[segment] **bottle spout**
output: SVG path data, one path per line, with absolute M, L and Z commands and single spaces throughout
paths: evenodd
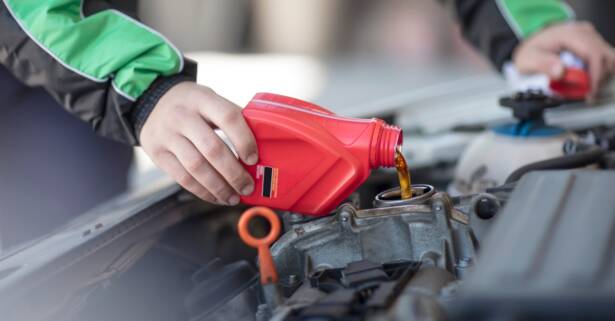
M 403 139 L 402 130 L 398 127 L 383 123 L 383 124 L 379 129 L 380 132 L 375 135 L 371 145 L 370 162 L 371 168 L 388 167 L 395 167 L 395 158 L 396 148 L 402 145 Z

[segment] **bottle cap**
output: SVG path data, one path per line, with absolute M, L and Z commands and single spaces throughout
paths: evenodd
M 589 75 L 585 70 L 577 68 L 566 68 L 563 77 L 558 80 L 550 80 L 549 86 L 552 91 L 565 99 L 574 100 L 581 100 L 585 98 L 591 89 Z

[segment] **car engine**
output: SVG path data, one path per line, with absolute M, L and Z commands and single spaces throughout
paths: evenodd
M 611 267 L 613 255 L 607 254 L 613 238 L 615 200 L 611 190 L 615 185 L 615 171 L 543 171 L 529 174 L 516 186 L 507 186 L 484 193 L 453 198 L 427 185 L 414 186 L 418 196 L 409 200 L 399 200 L 399 189 L 386 190 L 376 196 L 373 208 L 359 209 L 351 203 L 341 205 L 334 216 L 307 221 L 291 214 L 285 215 L 286 231 L 270 249 L 281 277 L 274 291 L 266 286 L 261 293 L 253 290 L 258 281 L 253 278 L 237 288 L 241 300 L 220 302 L 193 320 L 498 320 L 503 316 L 516 320 L 584 319 L 614 317 L 615 311 L 610 305 L 614 297 L 615 276 Z M 591 201 L 584 204 L 574 201 L 578 192 L 592 195 Z M 576 308 L 571 311 L 549 308 L 560 303 L 570 304 Z M 254 302 L 251 311 L 245 311 L 245 302 Z M 595 288 L 600 279 L 606 282 Z
M 191 295 L 191 302 L 211 302 L 198 320 L 350 320 L 363 320 L 365 316 L 375 314 L 369 319 L 406 320 L 410 314 L 415 317 L 423 316 L 435 320 L 444 314 L 436 298 L 443 291 L 453 293 L 458 281 L 463 279 L 474 264 L 479 244 L 478 235 L 487 229 L 504 200 L 493 194 L 485 193 L 461 197 L 451 197 L 429 185 L 413 185 L 414 198 L 401 200 L 399 188 L 388 189 L 375 196 L 373 208 L 358 209 L 356 200 L 341 205 L 334 215 L 315 219 L 289 213 L 284 214 L 285 233 L 270 248 L 280 279 L 274 290 L 266 289 L 259 298 L 256 279 L 246 278 L 245 283 L 237 286 L 241 300 L 223 300 L 215 302 L 212 287 L 198 287 Z M 243 268 L 236 265 L 218 268 L 223 274 L 244 274 Z M 427 310 L 415 311 L 407 310 L 418 302 L 429 305 Z M 243 309 L 245 302 L 259 302 L 250 312 Z M 202 284 L 211 283 L 209 279 Z
M 290 229 L 271 248 L 279 273 L 284 276 L 283 289 L 295 290 L 279 311 L 275 309 L 272 319 L 283 320 L 334 319 L 341 318 L 361 320 L 364 315 L 386 311 L 381 317 L 393 320 L 407 319 L 410 306 L 414 298 L 406 295 L 406 288 L 425 286 L 435 294 L 456 280 L 463 277 L 475 261 L 478 242 L 470 224 L 472 220 L 479 220 L 475 210 L 479 203 L 489 202 L 496 212 L 500 202 L 492 195 L 482 194 L 464 198 L 452 198 L 428 185 L 414 185 L 415 198 L 401 201 L 398 189 L 387 190 L 377 195 L 374 201 L 374 208 L 360 210 L 351 204 L 342 205 L 334 216 L 304 223 L 300 222 L 290 224 Z M 435 318 L 441 312 L 435 309 L 428 312 Z M 297 288 L 297 280 L 304 280 Z

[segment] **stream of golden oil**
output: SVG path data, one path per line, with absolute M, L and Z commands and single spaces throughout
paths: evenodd
M 403 155 L 399 146 L 396 149 L 395 159 L 395 163 L 397 171 L 401 193 L 401 199 L 408 199 L 412 197 L 412 188 L 410 175 L 406 161 Z

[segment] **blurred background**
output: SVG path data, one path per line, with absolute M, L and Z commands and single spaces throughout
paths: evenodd
M 429 80 L 432 76 L 426 73 L 425 67 L 438 66 L 438 73 L 454 66 L 477 72 L 489 70 L 487 63 L 462 40 L 452 15 L 436 1 L 411 0 L 361 1 L 327 0 L 304 1 L 264 0 L 253 1 L 245 0 L 185 0 L 174 2 L 155 0 L 137 10 L 144 21 L 169 37 L 181 50 L 201 63 L 199 80 L 242 104 L 248 101 L 252 94 L 259 90 L 278 91 L 327 104 L 355 102 L 413 87 L 409 80 Z M 363 92 L 357 84 L 368 84 L 369 92 Z M 170 15 L 182 19 L 167 19 Z M 248 96 L 242 95 L 245 86 Z
M 489 63 L 463 40 L 453 12 L 438 0 L 305 0 L 147 0 L 146 6 L 118 0 L 113 3 L 137 14 L 143 22 L 164 34 L 185 54 L 199 63 L 198 81 L 243 107 L 257 91 L 273 92 L 312 101 L 343 115 L 367 117 L 388 117 L 390 107 L 408 106 L 399 121 L 413 138 L 411 145 L 416 148 L 429 147 L 428 151 L 410 151 L 410 166 L 419 166 L 419 156 L 432 157 L 438 141 L 421 139 L 419 134 L 465 121 L 470 123 L 486 114 L 500 112 L 495 105 L 496 94 L 506 90 L 505 84 Z M 0 249 L 11 247 L 55 230 L 77 215 L 127 189 L 150 183 L 162 175 L 139 149 L 132 150 L 95 137 L 89 126 L 70 116 L 52 104 L 44 91 L 20 87 L 4 89 L 3 95 L 15 95 L 24 99 L 17 101 L 36 107 L 6 106 L 0 119 L 0 147 L 13 152 L 4 158 L 0 168 Z M 615 43 L 615 29 L 611 28 L 610 13 L 615 12 L 615 2 L 592 0 L 569 1 L 580 19 L 592 21 L 611 44 Z M 455 92 L 451 99 L 439 101 L 432 100 L 446 93 Z M 441 149 L 442 154 L 450 151 L 450 138 Z M 412 131 L 413 122 L 430 125 Z M 34 122 L 29 115 L 41 115 L 41 122 Z M 117 165 L 112 172 L 107 172 L 109 164 Z M 472 113 L 468 111 L 477 106 L 483 108 Z M 458 114 L 450 112 L 452 107 L 458 107 Z
M 268 0 L 183 0 L 177 1 L 149 0 L 146 6 L 139 6 L 137 10 L 143 21 L 163 33 L 183 51 L 200 62 L 200 80 L 240 103 L 245 103 L 256 90 L 281 90 L 306 99 L 315 99 L 326 105 L 349 104 L 419 86 L 434 80 L 441 81 L 434 73 L 445 78 L 455 78 L 460 73 L 479 73 L 491 71 L 489 63 L 462 39 L 452 9 L 442 5 L 441 1 L 419 0 L 324 0 L 302 1 Z M 615 31 L 608 27 L 609 15 L 615 5 L 593 0 L 569 1 L 580 19 L 593 21 L 612 43 Z M 249 98 L 239 94 L 243 87 L 247 87 Z

